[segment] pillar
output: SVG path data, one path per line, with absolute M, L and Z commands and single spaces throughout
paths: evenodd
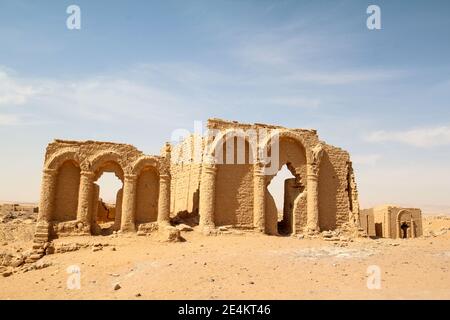
M 254 195 L 253 208 L 254 212 L 253 223 L 255 229 L 260 232 L 264 233 L 265 231 L 266 220 L 265 217 L 265 176 L 261 163 L 254 164 L 254 174 L 253 178 L 254 186 Z
M 56 188 L 57 176 L 57 169 L 45 169 L 43 172 L 41 187 L 40 201 L 39 205 L 38 222 L 47 223 L 51 221 L 54 207 L 54 201 Z
M 319 174 L 320 163 L 323 156 L 324 151 L 323 146 L 319 143 L 309 150 L 308 156 L 307 171 L 307 186 L 306 184 L 307 192 L 307 228 L 308 232 L 319 232 L 319 192 L 318 188 Z
M 83 229 L 88 226 L 90 229 L 91 222 L 91 218 L 90 213 L 91 203 L 93 196 L 94 189 L 93 187 L 94 173 L 89 171 L 81 171 L 79 191 L 78 200 L 77 221 L 83 224 Z
M 415 228 L 414 220 L 412 219 L 411 218 L 410 228 L 411 232 L 410 230 L 410 236 L 411 238 L 415 238 L 416 237 Z
M 215 227 L 214 220 L 215 194 L 215 187 L 216 173 L 217 169 L 212 162 L 202 163 L 201 181 L 200 186 L 200 196 L 199 211 L 200 219 L 199 223 L 201 227 L 206 229 Z
M 307 230 L 311 232 L 319 231 L 319 214 L 318 191 L 318 168 L 314 165 L 308 165 L 307 168 Z
M 95 222 L 97 217 L 98 210 L 98 206 L 100 190 L 99 186 L 95 183 L 93 183 L 92 186 L 92 193 L 90 214 L 91 216 L 91 221 Z
M 135 174 L 126 174 L 124 177 L 123 196 L 122 203 L 122 207 L 121 232 L 131 232 L 135 231 L 135 201 L 136 197 L 137 177 Z
M 114 230 L 116 231 L 120 230 L 122 214 L 122 208 L 123 200 L 122 202 L 123 196 L 123 190 L 122 188 L 117 192 L 116 199 L 116 208 L 114 226 Z
M 167 174 L 161 174 L 160 177 L 159 188 L 158 211 L 158 224 L 165 225 L 170 225 L 170 176 Z

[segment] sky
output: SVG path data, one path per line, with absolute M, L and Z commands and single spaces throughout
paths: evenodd
M 90 139 L 129 143 L 148 154 L 158 154 L 164 142 L 170 140 L 172 130 L 182 128 L 194 131 L 194 122 L 212 117 L 248 122 L 271 123 L 294 128 L 315 128 L 323 141 L 349 150 L 354 164 L 361 206 L 365 208 L 384 203 L 421 207 L 425 212 L 450 213 L 450 1 L 370 1 L 358 0 L 336 1 L 231 1 L 75 1 L 46 1 L 0 0 L 0 201 L 38 201 L 45 146 L 55 138 L 79 140 Z M 381 12 L 381 30 L 369 30 L 366 25 L 367 7 L 372 4 L 379 5 Z M 67 7 L 74 4 L 81 8 L 81 30 L 67 29 Z

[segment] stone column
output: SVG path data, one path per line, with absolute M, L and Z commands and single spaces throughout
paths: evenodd
M 90 229 L 91 223 L 91 200 L 92 202 L 94 188 L 93 187 L 94 173 L 89 171 L 81 171 L 80 182 L 78 198 L 77 221 L 82 224 L 81 228 L 87 232 L 88 234 Z
M 307 174 L 307 229 L 312 232 L 319 231 L 319 214 L 318 191 L 318 171 L 312 165 L 308 165 Z
M 200 189 L 200 196 L 199 211 L 200 219 L 199 223 L 202 228 L 206 229 L 210 229 L 215 227 L 214 219 L 215 197 L 215 193 L 216 175 L 217 169 L 214 164 L 213 159 L 208 160 L 203 162 L 202 167 Z
M 57 177 L 57 173 L 58 173 L 56 169 L 44 169 L 43 173 L 41 185 L 41 190 L 39 208 L 38 219 L 38 223 L 43 222 L 41 223 L 48 224 L 52 220 L 52 216 L 54 208 L 55 193 L 56 189 Z
M 136 198 L 137 176 L 134 174 L 126 174 L 124 178 L 122 207 L 121 232 L 133 232 L 136 230 L 135 225 L 135 202 Z
M 410 235 L 411 238 L 415 238 L 416 236 L 414 226 L 414 220 L 411 219 L 410 228 L 411 228 Z
M 158 210 L 158 224 L 165 225 L 170 225 L 170 176 L 167 174 L 161 174 L 160 177 L 159 189 Z
M 254 174 L 253 178 L 254 186 L 254 192 L 253 198 L 254 196 L 253 207 L 254 213 L 253 222 L 254 228 L 258 231 L 264 233 L 265 231 L 266 220 L 265 217 L 265 176 L 263 168 L 261 163 L 254 164 Z
M 117 192 L 116 199 L 116 208 L 114 226 L 114 230 L 116 231 L 120 230 L 122 214 L 122 206 L 123 200 L 122 202 L 123 196 L 123 190 L 122 188 Z
M 318 144 L 310 150 L 308 162 L 307 167 L 307 186 L 306 184 L 307 192 L 307 228 L 308 232 L 319 232 L 319 203 L 318 199 L 319 195 L 318 189 L 319 173 L 320 162 L 323 154 L 323 150 L 321 144 Z

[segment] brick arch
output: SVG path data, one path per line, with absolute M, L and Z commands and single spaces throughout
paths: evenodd
M 411 220 L 412 215 L 410 211 L 403 209 L 404 210 L 400 210 L 397 215 L 397 221 L 400 222 L 403 215 L 409 215 L 409 219 L 407 220 Z
M 307 166 L 311 161 L 306 143 L 302 136 L 291 131 L 276 129 L 264 138 L 260 145 L 261 154 L 260 159 L 264 169 L 265 175 L 265 185 L 264 189 L 265 195 L 265 202 L 264 206 L 266 223 L 266 231 L 270 234 L 279 234 L 280 230 L 280 226 L 278 223 L 278 212 L 273 195 L 268 191 L 268 186 L 284 165 L 286 165 L 288 169 L 296 179 L 297 188 L 290 188 L 290 210 L 284 215 L 285 227 L 281 226 L 281 232 L 294 233 L 306 225 L 307 207 L 306 193 L 304 193 L 307 182 Z M 278 140 L 277 149 L 272 145 L 274 138 Z M 271 148 L 271 157 L 266 160 L 265 158 L 268 154 Z M 274 160 L 275 153 L 278 153 L 278 160 Z M 288 190 L 284 188 L 283 196 Z
M 153 167 L 158 173 L 159 171 L 159 162 L 157 158 L 150 156 L 143 156 L 139 158 L 132 164 L 131 169 L 131 173 L 134 174 L 138 175 L 142 170 L 148 167 Z
M 45 165 L 45 169 L 52 169 L 57 170 L 67 161 L 73 161 L 77 166 L 81 167 L 80 162 L 79 155 L 77 151 L 73 150 L 61 150 L 55 154 L 47 161 Z
M 283 138 L 288 138 L 293 140 L 297 142 L 303 151 L 305 151 L 306 161 L 307 165 L 308 164 L 312 162 L 312 160 L 310 156 L 311 153 L 305 141 L 301 135 L 291 132 L 293 131 L 280 130 L 275 131 L 277 132 L 273 132 L 269 135 L 265 137 L 260 146 L 262 153 L 262 155 L 267 155 L 268 151 L 271 146 L 271 141 L 278 135 L 278 139 Z
M 211 156 L 214 160 L 214 154 L 217 148 L 218 148 L 231 137 L 240 137 L 244 139 L 244 141 L 248 143 L 249 147 L 249 163 L 256 163 L 257 151 L 258 150 L 257 141 L 256 130 L 255 133 L 254 141 L 251 141 L 251 137 L 247 134 L 241 129 L 227 129 L 215 137 L 211 144 L 210 143 L 209 149 L 207 153 L 207 157 L 211 160 Z M 253 158 L 252 160 L 250 157 L 250 153 Z
M 112 151 L 104 151 L 97 154 L 91 158 L 88 162 L 89 171 L 90 171 L 97 175 L 101 168 L 109 163 L 112 163 L 119 168 L 121 172 L 115 172 L 118 170 L 113 171 L 118 175 L 119 179 L 124 180 L 122 175 L 127 173 L 125 169 L 126 169 L 125 162 L 124 164 L 123 158 L 119 153 Z

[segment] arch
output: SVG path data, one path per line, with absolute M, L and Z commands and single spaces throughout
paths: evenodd
M 409 215 L 409 219 L 407 220 L 411 220 L 411 216 L 412 216 L 411 212 L 405 209 L 401 210 L 400 210 L 397 215 L 397 221 L 401 222 L 400 221 L 402 216 L 405 215 Z
M 397 230 L 398 238 L 408 238 L 412 237 L 412 230 L 413 226 L 411 222 L 412 218 L 412 214 L 409 210 L 403 209 L 398 212 L 397 217 Z
M 79 166 L 80 166 L 80 161 L 78 152 L 76 150 L 64 149 L 63 149 L 54 154 L 46 163 L 44 167 L 46 168 L 44 169 L 59 169 L 65 162 L 70 160 L 74 162 Z
M 256 130 L 250 129 L 254 131 L 254 134 L 250 135 L 247 133 L 245 133 L 243 129 L 227 129 L 221 133 L 222 134 L 217 135 L 209 146 L 209 150 L 207 150 L 207 156 L 211 157 L 216 158 L 215 151 L 221 146 L 223 146 L 223 143 L 230 139 L 232 137 L 238 137 L 243 138 L 244 146 L 246 141 L 249 145 L 249 158 L 248 160 L 250 164 L 256 163 L 258 147 L 258 142 L 257 137 Z M 250 157 L 251 153 L 251 159 Z
M 265 161 L 266 165 L 265 170 L 266 177 L 265 198 L 265 207 L 266 229 L 270 234 L 280 234 L 279 231 L 284 228 L 279 228 L 278 221 L 278 213 L 274 199 L 268 189 L 268 186 L 284 165 L 285 165 L 294 178 L 289 181 L 287 185 L 283 185 L 283 194 L 289 198 L 289 210 L 283 213 L 284 220 L 289 221 L 283 231 L 284 235 L 299 232 L 306 226 L 307 206 L 306 188 L 307 182 L 307 157 L 305 148 L 301 141 L 294 135 L 287 133 L 281 133 L 278 138 L 277 147 L 271 150 L 270 161 L 270 166 L 268 161 Z M 271 147 L 271 142 L 265 141 L 266 152 L 269 146 Z M 267 152 L 263 156 L 268 156 Z
M 93 190 L 90 201 L 91 205 L 90 210 L 91 222 L 93 225 L 92 229 L 94 234 L 108 234 L 115 230 L 120 222 L 117 217 L 121 210 L 121 197 L 125 172 L 124 169 L 123 157 L 117 152 L 110 150 L 106 150 L 98 153 L 86 161 L 88 170 L 94 174 L 92 182 L 93 186 Z M 113 207 L 108 207 L 107 211 L 113 212 L 114 220 L 114 224 L 105 226 L 101 225 L 99 219 L 102 215 L 100 214 L 103 204 L 100 200 L 101 189 L 97 181 L 98 181 L 105 172 L 111 172 L 115 174 L 118 179 L 122 181 L 122 188 L 115 190 L 116 194 L 116 199 Z
M 273 131 L 267 136 L 262 141 L 260 146 L 261 150 L 262 151 L 261 156 L 265 156 L 267 155 L 272 143 L 271 142 L 274 138 L 278 136 L 278 139 L 283 138 L 288 138 L 293 140 L 297 142 L 305 152 L 306 160 L 307 164 L 311 162 L 311 159 L 308 151 L 306 142 L 305 141 L 302 136 L 287 130 L 282 130 L 276 129 L 275 132 Z
M 115 172 L 118 177 L 123 181 L 123 174 L 125 174 L 125 170 L 121 155 L 114 151 L 104 151 L 95 155 L 89 162 L 90 171 L 92 171 L 96 175 L 97 179 L 101 170 L 103 166 L 107 166 L 108 164 L 112 164 L 112 166 L 117 167 L 114 169 L 121 169 L 119 170 L 110 170 Z M 122 172 L 116 172 L 120 170 Z
M 143 156 L 139 158 L 132 164 L 132 166 L 131 173 L 134 174 L 138 175 L 142 170 L 148 167 L 152 167 L 159 171 L 159 161 L 155 157 L 149 156 Z

